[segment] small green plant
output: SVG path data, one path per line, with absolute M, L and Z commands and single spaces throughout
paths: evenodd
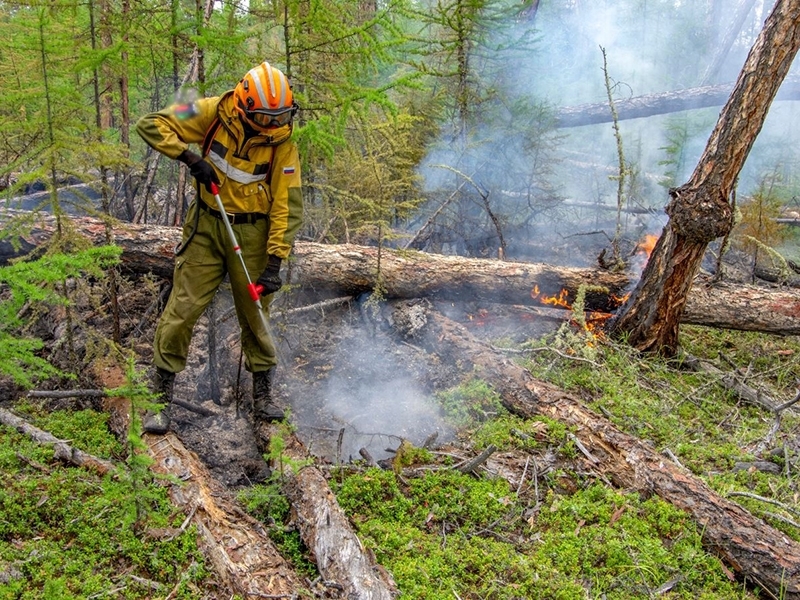
M 437 393 L 436 398 L 446 416 L 456 427 L 463 428 L 470 427 L 506 412 L 501 403 L 499 395 L 486 382 L 479 379 L 474 378 L 455 388 Z
M 36 381 L 53 376 L 69 376 L 37 354 L 43 347 L 41 340 L 25 334 L 20 314 L 23 305 L 46 306 L 66 305 L 69 301 L 56 289 L 65 279 L 87 275 L 98 277 L 103 277 L 103 270 L 115 264 L 121 251 L 118 247 L 104 246 L 69 254 L 49 254 L 35 261 L 21 262 L 0 268 L 0 285 L 7 290 L 0 301 L 0 374 L 8 375 L 19 385 L 25 388 L 32 388 Z

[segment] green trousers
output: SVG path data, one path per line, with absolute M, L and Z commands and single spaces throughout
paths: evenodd
M 172 372 L 181 372 L 185 367 L 194 326 L 214 297 L 225 276 L 229 276 L 235 308 L 241 330 L 241 345 L 246 360 L 245 366 L 250 372 L 265 371 L 277 364 L 276 351 L 269 329 L 265 329 L 256 304 L 250 297 L 247 286 L 247 276 L 235 251 L 223 221 L 200 209 L 196 231 L 183 252 L 176 258 L 172 290 L 156 329 L 154 344 L 154 365 Z M 267 219 L 261 219 L 252 224 L 237 224 L 232 226 L 251 279 L 254 283 L 267 265 L 266 245 L 269 225 Z M 183 233 L 183 244 L 190 238 L 198 208 L 194 202 L 187 212 Z M 268 321 L 268 309 L 271 296 L 262 298 L 263 312 Z

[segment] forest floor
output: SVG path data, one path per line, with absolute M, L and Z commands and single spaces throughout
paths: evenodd
M 701 534 L 675 514 L 616 490 L 585 470 L 567 434 L 551 423 L 513 420 L 488 399 L 492 392 L 462 378 L 448 364 L 393 336 L 381 305 L 366 296 L 298 311 L 321 300 L 292 289 L 273 303 L 271 324 L 281 357 L 274 388 L 300 438 L 322 468 L 364 542 L 390 571 L 407 598 L 555 598 L 545 581 L 565 591 L 558 597 L 653 598 L 754 598 L 752 586 L 743 586 L 724 565 L 699 549 Z M 764 456 L 754 457 L 747 451 L 768 434 L 769 417 L 744 404 L 715 383 L 678 373 L 666 364 L 639 360 L 597 340 L 576 341 L 565 334 L 570 312 L 534 310 L 525 307 L 436 302 L 437 310 L 466 327 L 476 338 L 513 350 L 543 343 L 558 352 L 536 354 L 525 362 L 535 375 L 573 390 L 597 411 L 613 411 L 619 428 L 675 451 L 682 462 L 720 489 L 751 490 L 788 508 L 789 523 L 798 507 L 798 417 L 790 414 Z M 176 398 L 214 413 L 207 417 L 179 406 L 173 409 L 173 430 L 219 480 L 259 515 L 258 489 L 269 490 L 273 478 L 248 413 L 251 382 L 240 361 L 237 324 L 225 286 L 195 330 L 189 364 L 176 380 Z M 68 365 L 75 351 L 83 364 L 76 381 L 50 379 L 44 388 L 103 388 L 102 366 L 119 360 L 103 345 L 113 336 L 111 313 L 88 295 L 75 306 L 81 312 L 72 349 L 64 340 L 64 308 L 31 314 L 29 332 L 46 341 L 45 353 L 55 364 Z M 800 339 L 686 329 L 683 339 L 687 349 L 712 357 L 724 352 L 778 398 L 786 398 L 800 376 Z M 145 278 L 123 282 L 120 297 L 123 345 L 133 353 L 137 369 L 149 371 L 161 284 Z M 23 594 L 24 555 L 41 536 L 33 525 L 26 534 L 0 523 L 0 593 L 0 597 L 44 597 L 38 583 Z M 0 407 L 17 408 L 48 423 L 43 411 L 101 411 L 97 399 L 32 400 L 5 379 Z M 431 474 L 409 481 L 390 468 L 381 475 L 366 470 L 365 454 L 388 467 L 403 441 L 435 451 L 428 457 Z M 485 478 L 435 474 L 456 456 L 473 454 L 491 443 L 501 445 Z M 181 588 L 180 573 L 164 572 L 161 577 L 175 597 L 228 598 L 218 581 Z M 572 554 L 580 532 L 621 519 L 620 506 L 639 517 L 639 525 L 628 523 L 623 532 L 598 531 L 593 542 L 583 538 L 581 558 Z M 47 458 L 0 450 L 0 459 L 28 473 Z M 765 457 L 778 467 L 773 473 L 733 466 Z M 124 569 L 158 580 L 158 567 L 132 563 Z M 670 525 L 638 538 L 637 527 L 660 518 Z M 609 544 L 622 544 L 625 565 L 614 567 Z M 769 507 L 754 499 L 742 503 L 761 516 Z M 529 487 L 522 484 L 533 463 L 542 469 Z M 774 522 L 797 540 L 800 529 Z M 681 413 L 680 428 L 663 417 Z M 416 524 L 413 532 L 400 514 L 407 512 Z M 495 556 L 499 572 L 484 563 Z M 9 492 L 0 502 L 20 502 Z M 454 418 L 453 398 L 463 412 Z M 372 497 L 375 483 L 386 492 Z M 668 552 L 685 553 L 682 563 Z M 47 495 L 34 498 L 47 508 Z M 194 555 L 180 564 L 201 561 Z M 702 576 L 690 573 L 701 564 Z M 91 290 L 78 285 L 77 294 Z

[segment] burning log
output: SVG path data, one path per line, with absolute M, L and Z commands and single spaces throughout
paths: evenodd
M 395 309 L 391 319 L 398 336 L 422 346 L 441 360 L 451 356 L 459 358 L 452 365 L 466 372 L 477 369 L 483 379 L 493 385 L 507 410 L 524 418 L 545 415 L 573 427 L 577 439 L 590 457 L 590 468 L 609 479 L 620 488 L 635 489 L 645 494 L 656 494 L 666 501 L 687 512 L 702 528 L 705 547 L 717 555 L 742 577 L 770 592 L 771 597 L 800 600 L 800 545 L 733 502 L 721 497 L 700 479 L 656 452 L 641 440 L 620 431 L 608 420 L 584 407 L 578 399 L 551 385 L 534 378 L 531 373 L 476 339 L 462 326 L 433 311 L 427 302 L 414 302 Z
M 353 296 L 372 291 L 380 278 L 386 297 L 401 299 L 431 297 L 456 301 L 480 301 L 521 305 L 570 308 L 582 286 L 593 286 L 584 303 L 585 310 L 611 313 L 618 308 L 626 292 L 634 283 L 629 274 L 609 272 L 601 269 L 560 267 L 539 263 L 519 263 L 441 255 L 344 244 L 334 245 L 298 242 L 290 265 L 292 282 L 306 289 L 342 296 Z M 682 323 L 786 335 L 800 335 L 800 291 L 712 282 L 700 275 L 694 282 L 682 315 Z M 130 272 L 154 274 L 167 279 L 172 277 L 174 249 L 180 240 L 180 228 L 146 225 L 119 224 L 114 230 L 115 241 L 122 249 L 122 268 Z M 47 242 L 56 230 L 53 217 L 43 215 L 24 239 L 24 248 L 29 250 Z M 98 245 L 105 243 L 105 230 L 101 221 L 87 217 L 75 217 L 70 220 L 77 230 Z M 20 250 L 0 245 L 0 265 L 20 254 Z M 8 210 L 0 214 L 0 227 L 6 219 L 21 213 Z

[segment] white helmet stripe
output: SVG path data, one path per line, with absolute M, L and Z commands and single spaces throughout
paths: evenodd
M 286 104 L 286 98 L 288 86 L 288 81 L 285 75 L 281 71 L 281 94 L 279 103 L 278 107 L 284 107 Z
M 276 95 L 274 76 L 274 72 L 269 63 L 265 61 L 264 63 L 263 63 L 266 69 L 266 73 L 268 82 L 269 82 L 270 94 L 271 97 L 275 97 Z
M 253 80 L 262 106 L 268 106 L 268 102 L 258 74 L 258 67 L 257 67 L 250 70 L 248 74 Z M 269 66 L 267 63 L 267 69 Z

